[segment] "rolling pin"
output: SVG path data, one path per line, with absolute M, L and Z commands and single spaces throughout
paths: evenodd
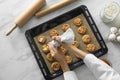
M 42 10 L 41 10 L 34 15 L 38 18 L 43 16 L 54 11 L 63 7 L 76 1 L 77 0 L 63 0 L 63 1 L 52 6 L 46 9 Z
M 13 30 L 18 27 L 20 28 L 23 27 L 24 24 L 34 15 L 35 15 L 35 14 L 39 9 L 45 5 L 46 1 L 44 0 L 35 0 L 33 4 L 29 7 L 27 8 L 29 9 L 27 9 L 15 20 L 15 24 L 14 25 L 6 34 L 7 37 L 10 33 L 12 33 Z

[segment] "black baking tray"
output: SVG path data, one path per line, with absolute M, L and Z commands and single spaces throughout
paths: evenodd
M 50 71 L 49 71 L 45 62 L 36 44 L 35 45 L 34 37 L 43 33 L 57 26 L 58 25 L 62 24 L 62 23 L 71 19 L 81 14 L 83 14 L 85 17 L 93 32 L 97 40 L 101 47 L 102 48 L 98 50 L 93 53 L 96 57 L 99 57 L 107 53 L 108 49 L 98 29 L 89 11 L 88 12 L 88 8 L 84 5 L 82 5 L 72 10 L 57 17 L 48 21 L 37 26 L 31 29 L 26 31 L 25 35 L 33 52 L 35 57 L 40 69 L 41 69 L 41 71 L 46 80 L 51 80 L 59 76 L 64 72 L 60 71 L 59 71 L 54 74 L 50 74 Z M 80 60 L 79 61 L 71 65 L 70 64 L 70 69 L 72 70 L 83 64 L 83 62 L 84 61 Z

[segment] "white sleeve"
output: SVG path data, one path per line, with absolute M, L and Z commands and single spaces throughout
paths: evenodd
M 68 71 L 63 73 L 64 77 L 64 80 L 78 80 L 78 79 L 74 71 Z
M 97 80 L 120 80 L 120 76 L 119 73 L 118 73 L 112 68 L 99 59 L 93 55 L 92 54 L 88 54 L 84 59 L 84 62 L 91 71 L 91 73 L 92 71 Z

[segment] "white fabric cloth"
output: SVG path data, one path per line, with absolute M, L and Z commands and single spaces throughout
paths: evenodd
M 64 80 L 78 80 L 78 79 L 74 71 L 66 71 L 68 72 L 64 72 L 63 76 L 64 74 Z
M 120 76 L 119 73 L 118 73 L 112 68 L 99 59 L 94 56 L 95 55 L 89 54 L 85 57 L 84 62 L 90 70 L 94 75 L 95 76 L 97 80 L 120 80 Z M 65 80 L 78 80 L 78 78 L 76 77 L 74 72 L 72 71 L 67 71 L 69 72 L 65 72 L 64 75 Z
M 61 42 L 66 42 L 64 43 L 72 44 L 74 41 L 74 33 L 72 29 L 70 28 L 64 33 L 62 33 L 64 34 L 60 36 L 61 38 Z M 54 40 L 51 42 L 54 46 L 59 47 L 61 45 L 56 41 Z

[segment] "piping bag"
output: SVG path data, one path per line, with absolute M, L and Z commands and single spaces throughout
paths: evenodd
M 19 28 L 23 27 L 24 24 L 34 15 L 35 15 L 35 14 L 39 9 L 45 5 L 46 1 L 44 0 L 35 0 L 33 4 L 26 9 L 15 21 L 15 23 L 11 29 L 6 33 L 6 37 L 7 36 L 16 28 L 19 27 Z
M 67 31 L 60 36 L 61 40 L 61 42 L 64 42 L 69 44 L 73 44 L 75 37 L 75 36 L 73 31 L 70 27 Z M 57 41 L 53 40 L 52 39 L 51 44 L 52 44 L 56 47 L 59 47 L 60 45 Z

